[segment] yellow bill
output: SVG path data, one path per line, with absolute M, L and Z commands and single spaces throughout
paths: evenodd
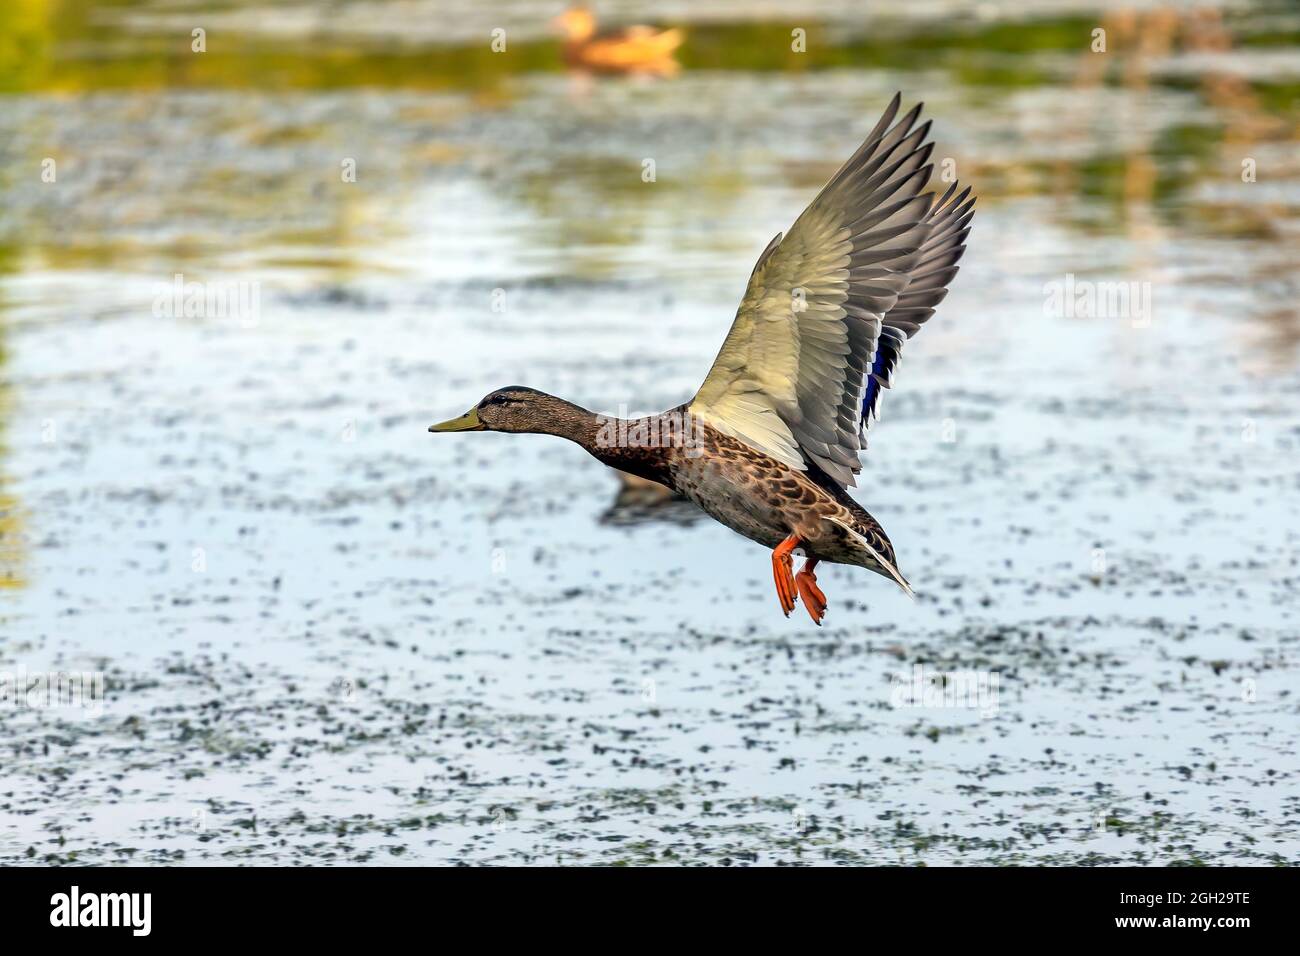
M 457 432 L 479 430 L 485 430 L 485 426 L 479 420 L 477 408 L 473 408 L 464 415 L 429 427 L 428 432 Z

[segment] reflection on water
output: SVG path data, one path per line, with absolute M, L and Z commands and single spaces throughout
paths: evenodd
M 530 220 L 598 230 L 594 240 L 627 246 L 638 233 L 633 202 L 611 211 L 600 230 L 586 212 L 565 217 L 574 194 L 596 191 L 608 201 L 637 193 L 641 156 L 629 151 L 616 162 L 589 139 L 623 135 L 663 151 L 676 138 L 712 137 L 717 148 L 726 129 L 716 110 L 729 106 L 726 76 L 755 77 L 758 98 L 763 74 L 822 75 L 839 88 L 844 70 L 859 70 L 864 95 L 881 83 L 938 91 L 963 112 L 968 146 L 985 134 L 1003 137 L 1000 149 L 981 148 L 961 158 L 987 196 L 1052 195 L 1062 221 L 1077 229 L 1129 232 L 1174 227 L 1220 236 L 1262 236 L 1277 222 L 1278 204 L 1246 191 L 1209 195 L 1254 148 L 1270 182 L 1295 179 L 1300 27 L 1284 5 L 1260 4 L 1225 12 L 1171 5 L 1134 11 L 1115 4 L 1098 19 L 1078 14 L 1023 20 L 951 16 L 915 21 L 828 20 L 812 24 L 804 52 L 793 51 L 788 23 L 708 20 L 693 25 L 680 59 L 702 79 L 544 83 L 565 70 L 557 40 L 546 37 L 547 4 L 511 6 L 509 20 L 533 27 L 503 53 L 442 26 L 421 44 L 383 42 L 384 31 L 409 34 L 391 23 L 346 42 L 315 23 L 280 22 L 255 3 L 236 3 L 213 15 L 233 27 L 202 53 L 190 52 L 180 16 L 149 0 L 94 4 L 22 0 L 0 12 L 0 88 L 14 94 L 6 123 L 29 150 L 24 159 L 62 158 L 79 186 L 40 203 L 12 163 L 7 164 L 7 193 L 17 204 L 0 221 L 14 236 L 46 238 L 52 214 L 74 214 L 75 245 L 106 265 L 150 246 L 173 249 L 177 228 L 190 227 L 190 241 L 220 248 L 259 226 L 261 243 L 360 245 L 376 237 L 348 229 L 365 210 L 343 208 L 359 190 L 338 189 L 327 158 L 358 151 L 377 136 L 385 154 L 366 175 L 396 202 L 408 199 L 430 166 L 470 166 L 536 209 Z M 786 116 L 788 131 L 844 120 L 834 108 L 841 94 L 809 100 L 819 83 L 808 82 L 785 104 L 748 103 L 751 125 L 796 109 L 813 117 Z M 544 112 L 545 141 L 514 144 L 495 138 L 523 105 Z M 734 162 L 710 179 L 691 179 L 694 201 L 732 187 Z M 365 90 L 379 129 L 368 129 L 345 99 Z M 815 182 L 835 160 L 819 151 L 805 181 Z M 157 154 L 171 159 L 169 175 L 150 171 Z M 1106 31 L 1105 53 L 1090 50 L 1097 27 Z M 192 99 L 162 99 L 176 90 L 195 91 Z
M 67 830 L 88 861 L 154 836 L 194 808 L 162 791 L 262 801 L 304 859 L 326 834 L 418 816 L 436 819 L 418 860 L 528 858 L 548 838 L 599 862 L 654 859 L 665 847 L 637 815 L 648 803 L 707 860 L 759 852 L 801 859 L 785 830 L 791 805 L 851 823 L 818 860 L 1125 862 L 1290 859 L 1296 847 L 1270 828 L 1295 807 L 1257 775 L 1295 749 L 1280 723 L 1295 628 L 1297 261 L 1300 226 L 1300 18 L 1291 4 L 980 3 L 921 0 L 885 14 L 826 0 L 757 15 L 744 1 L 599 5 L 602 20 L 683 27 L 674 76 L 599 76 L 571 71 L 549 24 L 560 3 L 385 0 L 312 6 L 229 0 L 201 13 L 163 0 L 12 0 L 0 5 L 0 588 L 0 665 L 16 654 L 15 632 L 36 655 L 110 662 L 124 690 L 111 729 L 70 732 L 86 759 L 34 758 L 20 767 L 12 817 L 0 817 L 0 857 Z M 981 206 L 961 276 L 887 401 L 858 495 L 888 527 L 921 600 L 910 606 L 835 568 L 829 626 L 812 638 L 775 613 L 766 556 L 653 489 L 624 487 L 559 443 L 490 434 L 432 446 L 423 429 L 494 387 L 523 381 L 606 411 L 653 412 L 688 398 L 714 355 L 755 257 L 850 151 L 896 88 L 928 102 L 939 168 L 975 185 Z M 891 709 L 886 686 L 896 653 L 1002 672 L 1019 696 L 991 723 Z M 180 273 L 186 282 L 258 282 L 257 322 L 152 314 L 155 294 Z M 1147 284 L 1152 322 L 1052 313 L 1043 292 L 1066 277 Z M 133 779 L 138 820 L 88 799 L 162 755 L 184 782 Z M 1119 808 L 1150 827 L 1141 841 L 1092 836 L 1089 820 Z M 480 841 L 485 798 L 523 811 L 531 827 Z M 607 807 L 613 821 L 564 831 L 548 804 Z M 241 699 L 219 719 L 187 710 L 214 685 Z M 344 675 L 372 688 L 340 711 L 319 696 Z M 220 828 L 189 853 L 258 852 Z M 1152 800 L 1202 829 L 1170 836 Z M 1260 681 L 1259 702 L 1240 708 L 1242 680 Z M 144 728 L 112 741 L 126 711 Z M 191 52 L 194 27 L 206 28 L 206 53 Z M 365 727 L 341 742 L 335 720 Z
M 614 471 L 619 483 L 619 489 L 612 504 L 601 516 L 601 523 L 613 526 L 626 526 L 658 521 L 672 522 L 687 525 L 701 519 L 703 515 L 695 505 L 660 484 L 625 473 Z

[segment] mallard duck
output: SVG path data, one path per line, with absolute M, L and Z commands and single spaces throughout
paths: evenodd
M 904 344 L 931 316 L 945 295 L 966 245 L 975 199 L 955 182 L 938 199 L 926 189 L 931 175 L 929 121 L 917 126 L 920 104 L 896 121 L 902 97 L 897 94 L 863 144 L 831 178 L 785 234 L 777 234 L 759 256 L 733 324 L 701 387 L 690 401 L 659 415 L 630 420 L 601 416 L 555 396 L 519 385 L 493 391 L 463 416 L 429 427 L 432 432 L 488 431 L 553 434 L 574 441 L 607 465 L 662 484 L 688 498 L 721 524 L 770 549 L 777 600 L 788 618 L 799 598 L 819 626 L 828 606 L 814 571 L 821 561 L 860 566 L 889 578 L 911 596 L 911 588 L 899 570 L 893 546 L 879 523 L 849 496 L 870 424 L 877 418 L 882 390 L 891 386 Z M 796 548 L 806 559 L 798 574 L 792 573 Z
M 662 29 L 640 25 L 597 33 L 594 14 L 586 7 L 579 6 L 568 9 L 553 21 L 565 37 L 565 60 L 572 65 L 608 72 L 632 72 L 646 69 L 661 71 L 673 64 L 672 55 L 684 38 L 679 29 Z

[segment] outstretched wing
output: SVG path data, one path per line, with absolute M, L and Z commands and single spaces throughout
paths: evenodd
M 778 235 L 759 257 L 733 325 L 689 410 L 702 420 L 801 471 L 811 462 L 843 485 L 853 485 L 863 441 L 863 413 L 876 402 L 864 403 L 864 383 L 878 379 L 887 384 L 898 354 L 891 338 L 889 360 L 877 369 L 878 344 L 886 327 L 910 335 L 943 294 L 945 264 L 954 250 L 960 257 L 965 225 L 952 217 L 952 191 L 932 213 L 932 194 L 922 192 L 929 181 L 931 144 L 925 142 L 930 123 L 916 126 L 920 104 L 894 123 L 902 98 L 897 94 L 863 144 L 832 178 L 784 236 Z M 912 301 L 904 298 L 915 279 L 926 278 Z M 888 324 L 894 309 L 901 308 L 896 326 Z

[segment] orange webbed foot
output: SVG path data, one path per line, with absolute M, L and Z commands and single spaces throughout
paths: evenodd
M 795 535 L 791 535 L 773 550 L 772 561 L 774 580 L 778 597 L 783 611 L 787 617 L 795 606 L 797 594 L 795 581 L 792 574 L 793 568 L 792 552 L 800 544 L 800 539 Z
M 799 594 L 803 599 L 807 610 L 815 623 L 820 626 L 827 608 L 827 600 L 824 594 L 817 585 L 814 570 L 818 559 L 808 559 L 801 570 L 794 578 Z

